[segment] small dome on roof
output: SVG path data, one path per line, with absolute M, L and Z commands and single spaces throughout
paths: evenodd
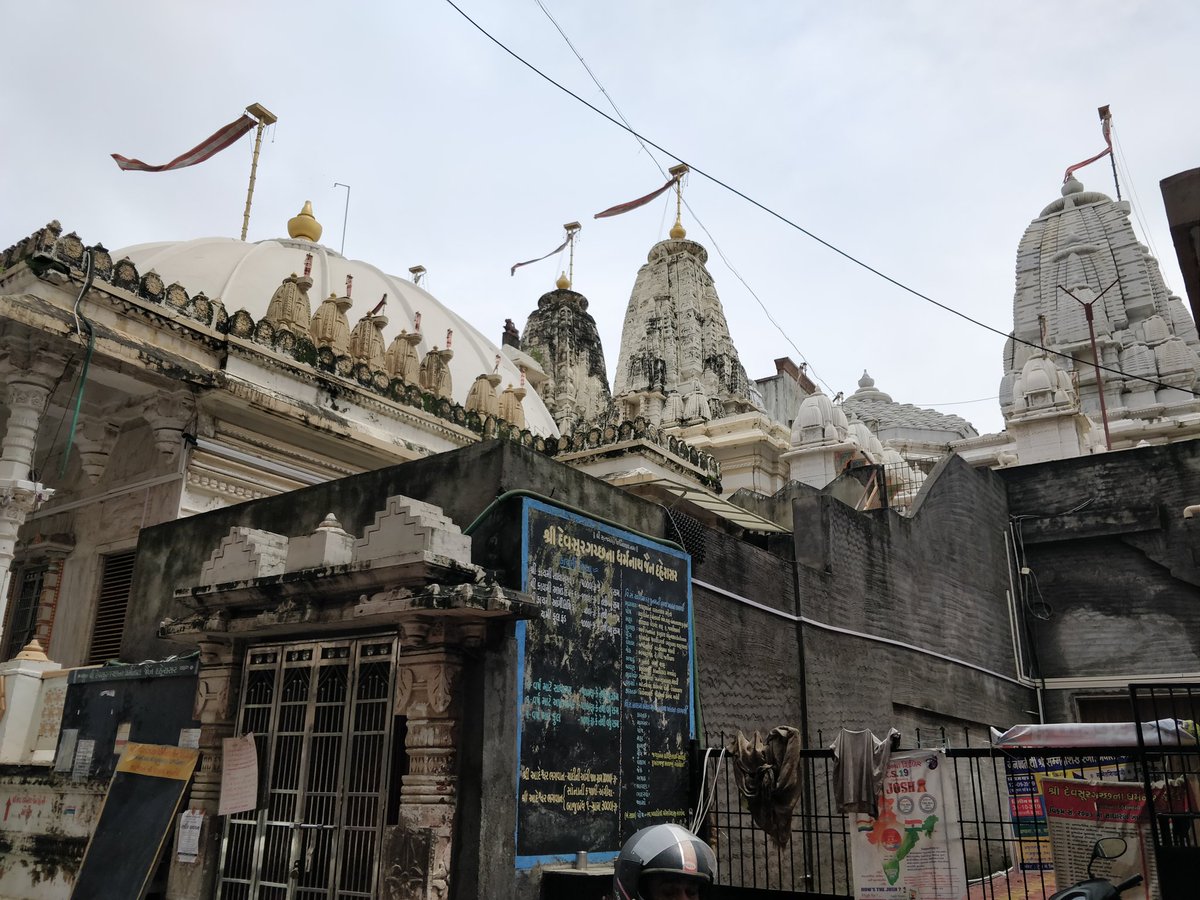
M 886 393 L 875 388 L 875 381 L 864 368 L 863 376 L 858 381 L 859 389 L 852 394 L 852 398 L 859 400 L 880 400 L 888 403 L 893 402 L 893 398 Z
M 828 396 L 819 391 L 805 398 L 800 405 L 792 429 L 792 445 L 819 443 L 828 439 L 827 428 L 832 432 L 834 424 L 834 407 Z

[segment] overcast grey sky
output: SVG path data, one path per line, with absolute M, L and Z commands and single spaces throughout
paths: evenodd
M 582 221 L 574 287 L 590 298 L 613 377 L 624 311 L 637 269 L 672 223 L 665 199 L 623 217 L 593 222 L 594 212 L 650 191 L 663 180 L 635 140 L 504 55 L 442 0 L 366 4 L 210 2 L 177 4 L 157 2 L 11 4 L 6 8 L 0 82 L 5 124 L 0 142 L 1 247 L 53 219 L 112 250 L 140 242 L 239 234 L 252 142 L 249 137 L 204 165 L 166 174 L 121 173 L 109 153 L 166 163 L 258 100 L 280 117 L 261 155 L 249 239 L 285 236 L 287 219 L 311 198 L 331 248 L 341 244 L 344 193 L 334 181 L 352 185 L 345 253 L 401 274 L 418 262 L 430 270 L 426 288 L 496 340 L 507 316 L 520 325 L 558 273 L 554 260 L 508 275 L 508 266 L 556 247 L 565 221 Z M 1015 251 L 1024 227 L 1057 195 L 1063 169 L 1103 148 L 1095 108 L 1110 103 L 1123 159 L 1122 188 L 1144 218 L 1135 226 L 1157 252 L 1171 290 L 1183 293 L 1163 214 L 1158 180 L 1200 164 L 1195 55 L 1200 39 L 1200 5 L 1193 0 L 1058 2 L 575 2 L 543 0 L 634 127 L 659 144 L 905 283 L 1004 331 L 1010 330 Z M 996 402 L 941 405 L 996 396 L 1004 341 L 874 277 L 696 174 L 685 195 L 724 252 L 824 382 L 850 394 L 865 367 L 896 400 L 931 405 L 968 417 L 983 432 L 1002 425 Z M 460 0 L 464 9 L 514 51 L 598 106 L 607 103 L 534 0 Z M 774 357 L 797 354 L 723 262 L 693 218 L 684 215 L 689 235 L 705 244 L 735 342 L 751 378 L 772 374 Z M 1103 160 L 1078 173 L 1085 186 L 1112 194 L 1112 169 Z

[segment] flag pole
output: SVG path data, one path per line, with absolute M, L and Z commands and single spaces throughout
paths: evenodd
M 240 240 L 245 241 L 247 237 L 250 213 L 262 136 L 266 126 L 274 123 L 278 120 L 276 116 L 259 103 L 254 103 L 246 108 L 246 112 L 256 119 L 257 123 L 254 147 Z
M 581 224 L 577 221 L 569 223 L 565 223 L 564 227 L 568 239 L 569 253 L 568 281 L 573 284 L 574 244 L 575 235 L 581 230 Z
M 1112 140 L 1111 135 L 1111 114 L 1109 105 L 1098 107 L 1098 113 L 1108 141 L 1111 145 Z M 1121 191 L 1118 176 L 1115 155 L 1115 151 L 1109 154 L 1111 163 L 1117 200 L 1121 201 Z

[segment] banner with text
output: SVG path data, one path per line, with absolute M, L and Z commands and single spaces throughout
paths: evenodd
M 939 750 L 924 750 L 892 754 L 888 764 L 878 818 L 862 813 L 855 817 L 851 840 L 855 900 L 966 900 L 967 882 L 961 847 L 961 829 L 955 801 L 953 779 L 948 777 L 945 754 Z
M 528 498 L 523 505 L 523 587 L 543 609 L 542 618 L 519 625 L 522 666 L 519 679 L 517 864 L 520 868 L 573 858 L 578 851 L 588 851 L 594 861 L 614 857 L 625 839 L 637 829 L 660 822 L 683 822 L 687 813 L 687 747 L 693 731 L 690 558 L 681 551 Z

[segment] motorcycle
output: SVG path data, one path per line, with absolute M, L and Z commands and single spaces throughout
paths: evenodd
M 1115 884 L 1107 879 L 1095 877 L 1093 873 L 1093 865 L 1097 859 L 1116 859 L 1124 855 L 1127 849 L 1127 842 L 1121 837 L 1101 839 L 1095 843 L 1088 865 L 1088 879 L 1053 894 L 1050 900 L 1119 900 L 1124 892 L 1141 884 L 1143 880 L 1142 874 L 1135 874 Z

